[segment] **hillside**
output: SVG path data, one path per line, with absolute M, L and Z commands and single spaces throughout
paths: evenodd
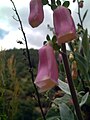
M 38 106 L 38 105 L 34 97 L 35 97 L 35 91 L 33 85 L 31 81 L 31 77 L 29 71 L 28 62 L 26 53 L 24 49 L 10 49 L 12 50 L 2 51 L 0 53 L 0 115 L 2 120 L 36 120 L 36 118 L 40 116 L 40 113 L 36 110 L 36 106 Z M 31 62 L 33 67 L 34 73 L 34 77 L 36 74 L 38 62 L 38 50 L 30 49 L 30 54 Z

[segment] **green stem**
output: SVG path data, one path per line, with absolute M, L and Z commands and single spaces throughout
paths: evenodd
M 80 23 L 82 27 L 83 30 L 83 23 L 81 18 L 81 14 L 79 4 L 79 0 L 77 0 L 78 6 L 78 18 L 79 16 Z
M 68 60 L 66 53 L 66 47 L 64 42 L 62 45 L 62 55 L 65 69 L 67 77 L 70 90 L 72 98 L 76 112 L 78 120 L 83 120 L 80 107 L 78 101 L 76 93 L 72 79 L 70 70 Z
M 55 0 L 51 0 L 51 4 L 55 4 Z

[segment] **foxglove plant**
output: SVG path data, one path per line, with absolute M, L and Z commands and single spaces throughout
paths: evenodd
M 30 3 L 30 11 L 28 20 L 30 25 L 34 28 L 34 27 L 38 27 L 43 21 L 44 17 L 44 13 L 43 8 L 42 0 L 31 0 Z
M 46 0 L 44 4 L 48 4 L 54 10 L 53 13 L 53 20 L 55 32 L 57 39 L 58 40 L 53 39 L 52 41 L 54 44 L 55 45 L 59 44 L 61 48 L 59 48 L 59 51 L 62 57 L 62 59 L 63 60 L 59 59 L 64 62 L 61 63 L 63 64 L 65 69 L 64 72 L 66 72 L 64 77 L 66 77 L 70 90 L 71 98 L 72 96 L 73 105 L 75 108 L 75 115 L 77 116 L 78 120 L 83 120 L 80 107 L 78 102 L 76 90 L 74 87 L 73 81 L 72 80 L 73 74 L 77 76 L 74 76 L 75 79 L 78 79 L 79 74 L 76 74 L 77 70 L 73 67 L 72 68 L 73 72 L 71 76 L 71 73 L 68 61 L 67 53 L 65 43 L 70 41 L 76 38 L 76 31 L 73 19 L 68 8 L 65 7 L 69 5 L 68 3 L 67 5 L 65 4 L 70 2 L 69 1 L 65 1 L 63 4 L 63 6 L 61 6 L 61 2 L 59 0 L 56 2 L 55 0 L 51 0 L 51 4 L 49 4 L 48 0 Z M 40 103 L 40 99 L 37 89 L 38 86 L 39 90 L 39 92 L 44 92 L 51 89 L 53 87 L 58 84 L 58 69 L 56 61 L 54 52 L 55 52 L 52 47 L 51 44 L 46 44 L 45 42 L 45 45 L 39 49 L 39 59 L 38 72 L 35 81 L 34 80 L 32 65 L 30 64 L 30 70 L 32 78 L 32 82 L 35 83 L 34 85 L 36 92 L 38 100 L 39 105 L 42 113 L 43 119 L 46 120 L 46 119 L 43 113 L 42 107 Z M 38 26 L 42 23 L 44 16 L 43 10 L 42 3 L 43 0 L 31 0 L 30 5 L 30 7 L 29 22 L 32 27 L 36 27 Z M 87 51 L 89 48 L 87 43 L 89 42 L 87 42 L 84 47 L 84 43 L 89 40 L 85 37 L 88 36 L 87 30 L 86 30 L 84 39 L 83 46 L 85 50 L 87 46 Z M 82 29 L 83 28 L 83 24 L 82 24 L 87 12 L 85 14 L 82 21 L 80 14 L 80 10 L 78 12 L 78 13 L 81 24 Z M 30 59 L 28 48 L 27 45 L 26 37 L 25 39 L 28 56 L 29 64 L 30 62 L 31 64 Z M 84 56 L 78 57 L 76 55 L 74 50 L 74 56 L 77 62 L 78 62 L 79 57 L 81 58 Z M 84 62 L 80 61 L 82 62 L 77 65 L 82 64 L 77 68 L 79 68 L 78 70 L 82 70 L 79 67 L 82 67 L 83 64 L 82 63 Z M 20 23 L 21 25 L 21 29 L 24 35 L 24 30 L 23 32 L 21 21 Z M 77 1 L 78 3 L 78 8 L 80 9 L 79 2 L 78 0 Z M 85 53 L 85 57 L 88 57 L 88 55 L 89 54 Z M 83 75 L 83 72 L 81 72 L 80 77 L 82 73 Z M 76 0 L 73 0 L 74 3 Z M 16 11 L 17 17 L 18 15 Z M 89 74 L 87 72 L 87 71 L 85 73 Z M 60 119 L 62 119 L 60 115 Z M 83 60 L 85 61 L 84 58 Z M 41 8 L 40 6 L 41 4 Z M 49 38 L 48 40 L 50 40 Z M 70 43 L 72 43 L 71 41 Z M 71 51 L 73 52 L 73 50 Z M 76 59 L 77 57 L 78 59 Z M 35 86 L 37 85 L 37 87 Z M 57 117 L 56 119 L 58 119 Z M 65 89 L 65 86 L 64 87 Z M 85 103 L 85 100 L 84 101 Z M 63 114 L 64 116 L 64 113 Z

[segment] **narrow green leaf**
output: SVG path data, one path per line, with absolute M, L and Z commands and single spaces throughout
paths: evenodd
M 51 4 L 51 9 L 54 10 L 58 7 L 54 4 Z
M 69 1 L 65 1 L 63 4 L 64 7 L 69 7 L 70 3 Z
M 55 43 L 56 43 L 57 39 L 55 35 L 52 37 L 52 42 Z
M 88 12 L 88 10 L 86 10 L 83 16 L 82 21 L 83 22 L 86 17 L 86 16 Z
M 59 0 L 56 1 L 56 2 L 59 7 L 61 5 L 61 1 Z
M 75 58 L 78 64 L 78 68 L 81 72 L 83 76 L 84 75 L 87 80 L 89 80 L 88 71 L 88 64 L 85 58 L 79 54 L 77 53 L 75 53 Z
M 89 92 L 87 92 L 82 98 L 80 103 L 80 107 L 81 106 L 86 103 L 87 100 L 89 95 Z
M 88 30 L 86 29 L 82 39 L 82 44 L 84 53 L 88 61 L 89 57 L 89 45 L 88 34 Z
M 60 114 L 58 109 L 56 108 L 58 107 L 53 106 L 55 107 L 51 107 L 47 113 L 46 115 L 46 119 L 49 120 L 57 120 L 54 118 L 60 118 Z
M 61 50 L 60 49 L 60 46 L 56 43 L 53 44 L 53 49 L 57 51 Z
M 57 98 L 54 100 L 54 104 L 55 102 L 58 106 L 59 105 L 63 103 L 67 104 L 69 102 L 71 98 L 71 96 L 67 94 L 66 93 L 63 97 Z
M 50 42 L 50 36 L 47 34 L 46 38 L 48 42 L 49 40 Z
M 64 103 L 63 103 L 59 105 L 60 113 L 61 120 L 75 120 L 74 117 L 74 115 L 70 108 Z
M 68 84 L 64 82 L 59 79 L 58 81 L 58 85 L 62 91 L 63 91 L 67 94 L 71 95 L 70 90 Z
M 42 0 L 43 5 L 44 5 L 48 4 L 48 0 Z
M 55 116 L 57 117 L 51 117 L 45 120 L 61 120 L 59 116 Z
M 77 53 L 75 53 L 75 58 L 78 64 L 79 69 L 80 69 L 84 74 L 86 70 L 87 73 L 88 69 L 88 65 L 86 59 L 84 57 Z

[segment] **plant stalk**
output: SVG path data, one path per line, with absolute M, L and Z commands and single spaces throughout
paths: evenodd
M 14 0 L 9 0 L 12 2 L 14 9 L 13 9 L 15 12 L 17 16 L 20 26 L 21 30 L 23 34 L 24 40 L 25 42 L 27 55 L 29 64 L 30 72 L 32 80 L 32 82 L 34 86 L 37 97 L 38 102 L 41 112 L 43 120 L 46 120 L 43 110 L 41 105 L 40 98 L 36 85 L 34 83 L 34 77 L 33 70 L 30 57 L 29 51 L 28 47 L 27 40 L 23 27 L 22 22 L 18 13 L 15 5 L 13 1 Z
M 71 73 L 70 70 L 67 56 L 66 51 L 66 46 L 64 42 L 61 46 L 62 46 L 62 55 L 65 69 L 67 77 L 70 90 L 73 102 L 76 112 L 76 113 L 78 120 L 83 120 L 80 107 L 78 101 L 76 93 L 72 79 Z
M 80 23 L 82 27 L 83 30 L 83 21 L 82 21 L 80 9 L 79 4 L 79 0 L 77 0 L 78 6 L 78 15 L 80 22 Z

